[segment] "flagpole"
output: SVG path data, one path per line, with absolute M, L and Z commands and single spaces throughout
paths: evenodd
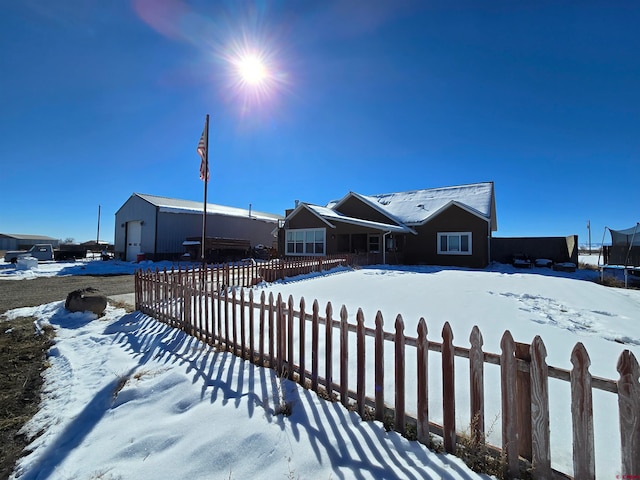
M 204 190 L 203 213 L 202 241 L 201 248 L 201 259 L 204 267 L 206 260 L 205 262 L 206 239 L 206 229 L 207 207 L 207 189 L 209 177 L 208 156 L 208 150 L 209 122 L 209 114 L 206 115 L 204 132 L 205 138 L 205 153 L 204 157 L 205 167 Z

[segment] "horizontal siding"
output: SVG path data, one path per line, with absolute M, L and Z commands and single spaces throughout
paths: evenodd
M 422 226 L 414 227 L 418 235 L 406 235 L 405 261 L 410 264 L 423 264 L 482 268 L 488 265 L 488 222 L 476 216 L 457 206 L 453 205 Z M 447 232 L 472 232 L 472 255 L 438 255 L 437 250 L 437 234 Z

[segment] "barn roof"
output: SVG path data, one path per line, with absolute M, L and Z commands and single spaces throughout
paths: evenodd
M 158 207 L 160 212 L 173 213 L 202 213 L 203 209 L 203 202 L 170 198 L 146 194 L 135 193 L 133 194 L 155 206 Z M 241 217 L 249 217 L 267 221 L 276 222 L 284 217 L 280 215 L 233 207 L 212 204 L 207 202 L 207 214 L 214 214 L 226 216 Z

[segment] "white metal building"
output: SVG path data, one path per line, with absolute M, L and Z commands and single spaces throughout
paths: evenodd
M 134 261 L 142 256 L 150 260 L 179 259 L 185 252 L 185 242 L 188 237 L 202 237 L 202 225 L 203 202 L 175 199 L 145 194 L 133 193 L 115 214 L 114 252 L 116 256 L 127 261 Z M 207 237 L 246 240 L 254 247 L 258 245 L 272 246 L 275 240 L 273 233 L 283 216 L 238 208 L 207 203 Z
M 9 250 L 27 250 L 36 244 L 51 244 L 56 249 L 59 245 L 60 241 L 51 237 L 40 235 L 12 234 L 0 234 L 0 250 L 6 251 Z

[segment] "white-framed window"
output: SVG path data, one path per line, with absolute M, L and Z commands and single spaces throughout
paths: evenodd
M 437 253 L 445 255 L 472 255 L 472 232 L 438 232 L 438 240 Z
M 305 255 L 326 255 L 326 229 L 322 229 L 298 229 L 286 230 L 286 245 L 285 247 L 286 255 L 300 256 Z

